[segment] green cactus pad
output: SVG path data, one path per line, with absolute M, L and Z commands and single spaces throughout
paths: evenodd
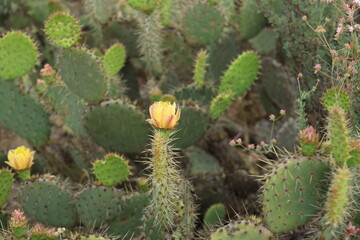
M 234 60 L 225 73 L 221 80 L 220 88 L 220 92 L 228 92 L 226 93 L 232 92 L 235 94 L 234 97 L 238 97 L 244 94 L 248 90 L 255 80 L 259 72 L 259 66 L 260 62 L 259 57 L 255 52 L 248 51 L 243 53 Z
M 80 240 L 109 240 L 112 238 L 107 238 L 94 235 L 90 235 L 86 237 L 85 236 L 81 236 Z
M 116 43 L 107 50 L 103 58 L 103 63 L 105 71 L 108 77 L 112 77 L 116 75 L 124 65 L 126 56 L 126 51 L 124 45 L 120 43 Z
M 351 184 L 352 178 L 352 174 L 349 168 L 339 168 L 334 172 L 330 187 L 329 188 L 325 206 L 326 213 L 323 219 L 327 225 L 334 227 L 340 226 L 345 223 L 346 216 L 348 215 L 348 208 L 351 203 L 350 197 L 352 188 Z
M 104 71 L 101 65 L 98 61 L 97 58 L 85 49 L 77 48 L 70 49 L 64 49 L 60 55 L 58 59 L 57 67 L 60 72 L 61 77 L 65 82 L 69 89 L 85 100 L 90 103 L 95 103 L 100 101 L 104 96 L 106 92 L 107 88 L 107 81 L 104 75 Z
M 253 38 L 249 41 L 254 49 L 259 53 L 262 54 L 268 54 L 276 50 L 277 39 L 277 35 L 275 31 L 273 29 L 269 28 L 264 28 L 257 36 Z
M 145 120 L 145 116 L 133 106 L 116 101 L 111 101 L 107 102 L 104 102 L 97 106 L 92 107 L 85 115 L 85 126 L 90 136 L 100 145 L 112 151 L 128 153 L 139 153 L 144 149 L 149 140 L 150 126 Z
M 76 201 L 76 207 L 79 215 L 80 221 L 85 227 L 90 228 L 97 228 L 112 221 L 119 213 L 120 209 L 120 203 L 121 193 L 110 188 L 102 187 L 98 187 L 94 186 L 85 189 L 76 195 L 75 199 Z
M 205 134 L 208 128 L 210 123 L 210 119 L 208 115 L 194 108 L 188 107 L 182 107 L 181 110 L 181 115 L 178 126 L 176 128 L 177 131 L 174 135 L 174 139 L 175 139 L 173 143 L 176 148 L 184 148 L 188 147 L 192 145 L 201 139 Z
M 30 71 L 31 71 L 36 64 L 38 59 L 38 53 L 37 48 L 35 44 L 32 39 L 25 34 L 21 32 L 10 32 L 0 39 L 0 77 L 6 80 L 18 78 L 23 76 Z
M 226 92 L 222 93 L 221 93 L 212 100 L 210 107 L 209 112 L 212 118 L 215 119 L 219 118 L 229 107 L 231 103 L 234 98 L 234 94 L 233 93 L 229 93 Z
M 21 192 L 20 197 L 22 208 L 27 215 L 36 221 L 47 225 L 51 225 L 57 227 L 70 227 L 74 226 L 77 220 L 77 214 L 75 206 L 73 197 L 69 191 L 67 191 L 62 185 L 55 183 L 49 182 L 45 181 L 31 182 L 25 185 Z
M 297 157 L 278 164 L 269 175 L 263 187 L 263 201 L 264 220 L 270 230 L 277 233 L 294 229 L 304 224 L 314 217 L 319 208 L 325 200 L 322 194 L 327 177 L 330 170 L 329 165 L 314 158 Z
M 13 183 L 13 175 L 10 170 L 4 169 L 0 169 L 0 208 L 5 204 L 7 200 L 11 190 Z M 1 226 L 1 221 L 0 224 Z
M 246 40 L 250 39 L 256 36 L 265 26 L 267 22 L 265 17 L 261 12 L 256 3 L 256 0 L 244 0 L 241 7 L 240 11 L 239 20 L 238 18 L 240 32 L 243 39 Z
M 50 125 L 47 114 L 43 109 L 42 106 L 37 103 L 28 95 L 22 94 L 20 88 L 12 81 L 0 82 L 0 121 L 8 128 L 35 145 L 40 145 L 48 140 L 50 133 Z
M 51 41 L 57 45 L 64 48 L 69 48 L 75 44 L 80 39 L 81 31 L 81 27 L 77 19 L 68 14 L 64 12 L 56 12 L 51 15 L 45 24 L 45 32 Z
M 184 18 L 183 29 L 184 34 L 188 42 L 205 46 L 215 41 L 221 37 L 224 27 L 224 19 L 221 13 L 209 4 L 205 3 L 199 3 L 195 5 L 195 6 L 188 10 Z
M 88 135 L 83 125 L 82 117 L 85 110 L 86 104 L 81 98 L 72 92 L 71 92 L 65 87 L 53 84 L 47 88 L 46 96 L 49 98 L 51 104 L 54 111 L 63 118 L 65 125 L 65 129 L 69 132 L 78 136 L 83 137 Z
M 142 231 L 141 227 L 143 226 L 143 209 L 150 204 L 146 194 L 140 194 L 136 193 L 126 197 L 122 201 L 122 209 L 120 215 L 109 225 L 108 233 L 114 235 L 120 235 L 124 240 L 133 239 L 140 235 Z
M 348 93 L 343 88 L 339 87 L 334 87 L 327 90 L 323 97 L 323 103 L 326 109 L 326 110 L 330 111 L 330 109 L 334 106 L 338 106 L 342 108 L 346 112 L 350 110 L 351 105 L 351 101 Z
M 215 226 L 220 225 L 223 220 L 225 219 L 226 215 L 226 208 L 223 204 L 219 203 L 211 206 L 206 212 L 204 218 L 204 224 L 207 226 Z
M 209 87 L 205 87 L 199 88 L 193 86 L 189 86 L 184 88 L 179 89 L 174 92 L 174 95 L 178 101 L 183 100 L 189 100 L 194 102 L 200 105 L 209 105 L 212 99 L 215 95 L 213 89 Z
M 116 0 L 106 0 L 108 1 L 100 0 L 86 0 L 85 3 L 86 9 L 89 14 L 95 21 L 100 23 L 101 24 L 106 24 L 111 16 L 116 12 L 116 4 L 120 1 Z
M 104 156 L 104 160 L 98 160 L 94 162 L 94 166 L 93 167 L 94 173 L 99 181 L 105 186 L 114 186 L 119 183 L 126 180 L 130 174 L 130 168 L 127 160 L 124 158 L 116 154 L 108 154 Z
M 194 71 L 194 83 L 196 87 L 200 88 L 204 86 L 205 84 L 206 67 L 207 65 L 206 61 L 208 56 L 206 51 L 202 50 L 198 52 L 195 62 Z
M 216 232 L 211 234 L 210 240 L 247 240 L 268 240 L 275 239 L 274 235 L 262 224 L 257 221 L 245 220 L 241 220 L 227 225 L 223 227 L 218 229 Z
M 342 108 L 334 106 L 330 109 L 328 119 L 328 132 L 331 142 L 331 148 L 335 163 L 340 166 L 344 166 L 351 157 L 350 153 L 351 149 L 350 138 L 350 131 L 348 127 L 348 123 L 346 118 L 346 114 Z
M 150 14 L 158 5 L 159 3 L 159 0 L 127 0 L 126 2 L 133 8 L 139 11 Z

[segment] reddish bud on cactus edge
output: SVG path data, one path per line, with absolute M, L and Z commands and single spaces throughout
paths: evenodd
M 15 210 L 12 212 L 12 216 L 10 220 L 10 225 L 12 228 L 16 228 L 23 227 L 27 225 L 27 219 L 24 217 L 24 213 L 20 210 Z
M 303 130 L 300 131 L 299 136 L 301 141 L 305 143 L 312 144 L 317 144 L 319 141 L 319 136 L 315 129 L 311 126 L 309 126 Z
M 319 143 L 319 135 L 316 131 L 312 126 L 309 126 L 303 130 L 300 131 L 299 134 L 300 141 L 302 153 L 306 156 L 309 156 L 314 155 L 318 147 Z

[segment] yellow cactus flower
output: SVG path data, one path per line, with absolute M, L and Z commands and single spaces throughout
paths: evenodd
M 147 119 L 147 121 L 155 127 L 161 129 L 173 129 L 177 124 L 180 118 L 181 110 L 180 108 L 176 109 L 176 103 L 174 103 L 159 101 L 161 102 L 156 102 L 151 105 L 149 109 L 151 119 Z
M 30 167 L 34 164 L 33 162 L 35 151 L 32 151 L 24 146 L 21 146 L 15 149 L 9 150 L 8 155 L 8 161 L 4 162 L 6 163 L 14 169 L 17 170 L 23 170 L 30 169 Z

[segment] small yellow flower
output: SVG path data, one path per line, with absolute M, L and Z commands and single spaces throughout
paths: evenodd
M 180 118 L 181 110 L 180 108 L 176 109 L 176 103 L 174 103 L 159 101 L 161 102 L 156 102 L 150 106 L 149 110 L 151 119 L 147 119 L 147 121 L 155 127 L 161 129 L 173 129 L 177 124 Z
M 34 155 L 35 151 L 30 151 L 30 149 L 25 147 L 26 146 L 21 146 L 15 149 L 9 150 L 8 155 L 8 161 L 6 163 L 10 166 L 16 170 L 23 170 L 30 169 L 30 168 L 34 163 L 33 164 Z

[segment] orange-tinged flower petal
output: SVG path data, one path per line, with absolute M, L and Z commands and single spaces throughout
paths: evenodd
M 177 124 L 179 120 L 180 116 L 180 109 L 176 110 L 176 103 L 165 102 L 159 101 L 161 102 L 156 102 L 152 105 L 150 106 L 149 110 L 151 119 L 146 120 L 155 127 L 157 128 L 164 129 L 170 129 L 174 128 Z
M 35 152 L 33 151 L 32 151 L 24 146 L 21 146 L 17 148 L 12 150 L 9 150 L 8 153 L 8 160 L 10 160 L 6 162 L 7 164 L 16 170 L 23 170 L 28 169 L 34 164 L 33 161 Z

